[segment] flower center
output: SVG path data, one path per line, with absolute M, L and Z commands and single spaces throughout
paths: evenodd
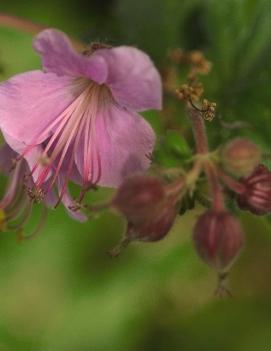
M 60 173 L 65 179 L 59 190 L 59 200 L 61 200 L 67 189 L 68 183 L 73 174 L 75 161 L 82 178 L 82 193 L 80 197 L 91 187 L 99 182 L 101 175 L 101 163 L 99 151 L 95 142 L 96 137 L 95 128 L 95 121 L 98 115 L 113 99 L 110 90 L 104 85 L 100 85 L 87 79 L 82 77 L 76 79 L 70 87 L 72 93 L 75 98 L 66 109 L 35 137 L 32 143 L 26 148 L 21 157 L 23 157 L 36 145 L 35 141 L 44 139 L 48 133 L 52 133 L 43 144 L 44 149 L 39 159 L 31 170 L 31 175 L 35 177 L 35 192 L 40 193 L 41 191 L 45 194 L 52 189 L 57 180 Z

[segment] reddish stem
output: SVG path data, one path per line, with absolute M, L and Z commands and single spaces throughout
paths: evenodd
M 216 167 L 215 169 L 214 165 L 209 162 L 205 162 L 205 172 L 207 176 L 211 191 L 213 195 L 213 201 L 212 208 L 216 211 L 220 211 L 224 210 L 224 203 L 221 185 L 219 181 L 218 173 Z
M 188 105 L 187 108 L 187 112 L 189 116 L 189 118 L 192 124 L 192 126 L 194 138 L 196 145 L 197 154 L 201 154 L 208 153 L 209 150 L 208 143 L 205 126 L 204 121 L 202 117 L 201 112 Z
M 201 112 L 193 108 L 190 103 L 187 107 L 187 111 L 190 120 L 192 124 L 193 133 L 196 145 L 197 154 L 205 154 L 209 152 L 208 141 L 204 121 Z M 222 191 L 218 175 L 217 170 L 211 162 L 209 161 L 204 163 L 204 168 L 213 197 L 213 207 L 216 211 L 220 211 L 224 209 L 224 204 Z
M 228 188 L 235 192 L 235 193 L 240 194 L 244 193 L 246 189 L 245 190 L 245 186 L 241 183 L 237 181 L 223 172 L 224 171 L 219 171 L 219 175 Z

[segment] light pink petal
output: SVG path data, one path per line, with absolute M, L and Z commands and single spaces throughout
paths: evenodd
M 100 84 L 106 81 L 107 73 L 107 64 L 102 56 L 93 55 L 89 57 L 78 53 L 74 49 L 68 37 L 63 32 L 53 29 L 46 29 L 38 34 L 34 40 L 33 45 L 35 49 L 42 57 L 42 62 L 44 70 L 48 72 L 53 72 L 60 76 L 67 76 L 74 77 L 85 76 Z
M 49 191 L 46 195 L 44 199 L 45 204 L 46 202 L 47 207 L 52 208 L 54 208 L 58 201 L 58 199 L 56 194 L 54 190 L 53 189 Z
M 148 55 L 141 51 L 132 47 L 122 46 L 114 48 L 98 50 L 97 54 L 105 58 L 108 65 L 108 76 L 106 82 L 110 89 L 115 99 L 121 106 L 132 109 L 137 111 L 141 111 L 149 109 L 161 109 L 162 103 L 162 87 L 160 75 Z
M 151 127 L 144 119 L 134 112 L 130 112 L 115 105 L 112 105 L 96 116 L 95 124 L 91 129 L 89 149 L 89 154 L 88 161 L 84 161 L 84 155 L 86 155 L 86 149 L 84 146 L 84 135 L 77 151 L 75 160 L 80 173 L 84 177 L 86 167 L 83 165 L 86 164 L 89 171 L 89 179 L 93 182 L 103 186 L 116 187 L 120 185 L 125 177 L 136 172 L 142 171 L 148 168 L 150 164 L 150 155 L 153 149 L 155 141 L 155 134 Z
M 5 82 L 0 85 L 0 127 L 4 132 L 8 134 L 13 138 L 25 144 L 37 144 L 45 140 L 51 134 L 50 125 L 71 103 L 75 98 L 70 88 L 71 79 L 64 77 L 59 77 L 53 73 L 44 73 L 40 71 L 34 71 L 18 75 Z
M 30 170 L 35 166 L 39 159 L 43 150 L 41 145 L 35 145 L 25 156 L 25 160 L 27 163 L 29 168 L 28 173 L 30 173 Z M 6 133 L 3 133 L 6 142 L 13 151 L 14 153 L 14 158 L 18 157 L 18 154 L 21 154 L 25 149 L 25 144 L 15 139 Z M 36 181 L 39 173 L 40 170 L 41 172 L 42 167 L 40 164 L 37 168 L 37 170 L 33 175 L 33 180 Z M 47 178 L 45 179 L 47 179 L 51 176 L 51 172 L 49 172 Z

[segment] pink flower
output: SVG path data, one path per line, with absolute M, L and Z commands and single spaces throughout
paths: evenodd
M 147 168 L 150 162 L 149 157 L 153 149 L 155 138 L 154 132 L 148 123 L 138 115 L 137 111 L 161 108 L 161 83 L 159 74 L 148 56 L 136 48 L 123 46 L 114 48 L 93 48 L 87 56 L 74 51 L 69 40 L 65 34 L 57 30 L 47 29 L 39 34 L 34 41 L 34 48 L 42 57 L 44 71 L 32 71 L 18 75 L 0 85 L 0 126 L 4 134 L 9 134 L 8 144 L 28 160 L 37 191 L 47 193 L 58 183 L 60 200 L 65 195 L 69 179 L 82 185 L 82 196 L 92 185 L 118 186 L 127 175 Z

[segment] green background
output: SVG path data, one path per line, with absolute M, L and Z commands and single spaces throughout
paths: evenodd
M 247 237 L 245 249 L 230 275 L 234 299 L 218 300 L 213 296 L 216 280 L 215 274 L 197 258 L 191 243 L 191 233 L 195 220 L 203 209 L 197 208 L 178 218 L 171 232 L 163 241 L 153 244 L 135 243 L 117 259 L 111 260 L 105 253 L 121 238 L 125 223 L 118 215 L 106 212 L 84 224 L 73 222 L 62 208 L 50 212 L 47 223 L 41 235 L 32 240 L 19 243 L 11 233 L 0 233 L 0 351 L 146 351 L 174 350 L 195 351 L 201 350 L 212 351 L 266 351 L 271 349 L 271 228 L 268 219 L 245 214 L 240 215 Z M 159 68 L 163 68 L 168 50 L 174 47 L 203 50 L 209 60 L 213 61 L 213 69 L 210 75 L 204 78 L 208 98 L 218 103 L 219 118 L 207 125 L 210 141 L 213 148 L 234 135 L 248 135 L 270 154 L 271 122 L 271 2 L 267 0 L 102 0 L 53 1 L 13 0 L 0 2 L 0 11 L 22 17 L 44 25 L 59 28 L 87 43 L 97 39 L 116 45 L 123 44 L 134 45 L 148 52 Z M 31 49 L 31 35 L 0 26 L 0 76 L 2 81 L 14 74 L 40 67 L 39 57 Z M 166 130 L 174 129 L 187 137 L 189 145 L 194 146 L 181 105 L 168 97 L 164 97 L 168 114 L 152 112 L 146 114 L 162 140 Z M 249 124 L 249 128 L 235 130 L 221 129 L 221 117 L 224 122 L 242 121 Z M 89 195 L 89 201 L 100 201 L 110 194 L 108 190 L 102 189 Z M 162 156 L 161 162 L 167 165 L 175 162 L 169 148 Z M 38 219 L 38 208 L 29 227 Z M 4 177 L 0 187 L 4 192 Z

